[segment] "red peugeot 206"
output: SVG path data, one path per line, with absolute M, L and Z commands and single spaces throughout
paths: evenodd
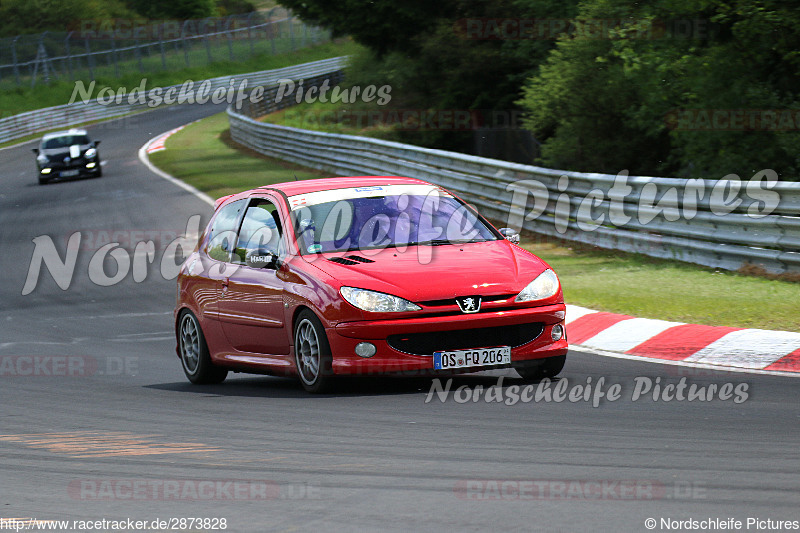
M 554 376 L 562 370 L 568 349 L 564 326 L 565 307 L 558 277 L 543 260 L 514 244 L 519 238 L 509 229 L 497 230 L 471 207 L 443 188 L 420 180 L 395 177 L 350 177 L 289 182 L 267 186 L 218 199 L 212 220 L 178 274 L 178 298 L 175 314 L 177 352 L 188 379 L 194 383 L 220 383 L 230 371 L 298 376 L 308 392 L 326 391 L 337 376 L 416 373 L 431 375 L 513 367 L 526 381 Z

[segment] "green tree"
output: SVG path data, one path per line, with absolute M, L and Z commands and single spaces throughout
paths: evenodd
M 64 31 L 71 26 L 78 27 L 81 19 L 102 19 L 131 16 L 131 11 L 118 0 L 103 1 L 99 0 L 3 0 L 0 4 L 0 36 L 10 36 L 48 31 Z
M 197 19 L 215 16 L 217 13 L 215 0 L 171 0 L 167 2 L 153 2 L 150 0 L 127 0 L 130 7 L 138 13 L 143 16 L 150 19 L 174 19 L 178 20 Z
M 645 6 L 614 0 L 590 0 L 582 5 L 578 21 L 617 20 L 616 28 L 599 38 L 563 37 L 539 73 L 527 82 L 521 104 L 527 112 L 527 125 L 544 140 L 541 163 L 567 169 L 616 173 L 623 168 L 639 174 L 721 177 L 733 173 L 746 178 L 762 168 L 773 168 L 788 180 L 798 171 L 797 131 L 739 130 L 688 121 L 684 118 L 749 109 L 790 109 L 798 107 L 800 30 L 798 15 L 775 0 L 694 1 L 664 0 Z
M 433 2 L 426 0 L 406 0 L 401 2 L 392 0 L 372 0 L 367 6 L 362 0 L 340 0 L 334 4 L 324 0 L 285 0 L 280 3 L 291 9 L 306 21 L 328 27 L 337 35 L 351 35 L 355 41 L 366 46 L 381 56 L 391 51 L 407 51 L 413 48 L 412 38 L 430 31 L 435 26 L 438 18 L 446 15 L 452 6 L 452 0 Z
M 439 2 L 397 2 L 393 0 L 374 0 L 366 10 L 360 2 L 348 1 L 331 6 L 322 0 L 289 0 L 283 4 L 293 9 L 304 19 L 331 27 L 339 34 L 348 34 L 368 48 L 367 52 L 354 60 L 348 75 L 348 83 L 356 85 L 392 85 L 392 108 L 429 110 L 474 110 L 488 113 L 477 115 L 491 118 L 493 110 L 507 117 L 519 110 L 516 104 L 522 83 L 534 73 L 556 41 L 552 39 L 515 39 L 492 31 L 492 23 L 572 17 L 577 10 L 577 0 L 563 2 L 556 0 L 443 0 Z M 469 151 L 474 141 L 472 132 L 422 129 L 418 131 L 401 131 L 396 136 L 401 140 L 439 148 Z M 475 25 L 478 31 L 469 31 Z

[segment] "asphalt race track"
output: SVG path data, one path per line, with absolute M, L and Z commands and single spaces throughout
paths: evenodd
M 106 162 L 103 178 L 37 185 L 32 143 L 0 151 L 1 312 L 0 347 L 0 518 L 19 517 L 53 520 L 224 518 L 227 531 L 646 531 L 645 519 L 676 520 L 739 519 L 780 520 L 800 520 L 800 381 L 787 377 L 702 370 L 571 352 L 561 377 L 568 389 L 605 378 L 605 388 L 619 383 L 622 396 L 615 401 L 541 401 L 519 402 L 456 401 L 459 395 L 426 403 L 431 379 L 350 381 L 343 392 L 326 396 L 309 396 L 294 380 L 236 374 L 219 386 L 192 387 L 182 373 L 171 328 L 176 284 L 160 275 L 164 244 L 185 230 L 190 215 L 201 214 L 205 225 L 211 208 L 188 192 L 149 172 L 136 156 L 140 147 L 153 136 L 223 108 L 193 105 L 152 112 L 89 128 Z M 156 235 L 155 260 L 138 283 L 129 271 L 121 283 L 101 287 L 89 279 L 90 261 L 115 232 L 127 248 Z M 69 289 L 62 291 L 44 266 L 34 291 L 22 296 L 37 237 L 49 235 L 63 259 L 69 236 L 81 230 L 81 247 Z M 745 391 L 746 400 L 666 401 L 648 394 L 633 401 L 634 388 L 646 378 L 661 386 L 680 382 L 701 387 L 731 383 Z M 455 380 L 452 388 L 469 385 L 461 394 L 497 383 L 495 377 L 467 376 Z M 106 261 L 105 279 L 115 275 L 114 260 Z M 187 531 L 211 531 L 210 523 L 191 526 Z M 521 381 L 508 377 L 503 385 L 519 385 Z

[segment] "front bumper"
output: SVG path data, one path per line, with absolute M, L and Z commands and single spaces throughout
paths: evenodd
M 72 161 L 68 164 L 62 162 L 58 163 L 53 163 L 39 166 L 39 174 L 42 179 L 50 179 L 74 177 L 94 175 L 98 173 L 101 167 L 99 159 L 93 159 L 79 158 Z
M 551 332 L 553 326 L 564 323 L 565 311 L 564 303 L 547 306 L 470 314 L 341 323 L 326 330 L 333 357 L 333 373 L 339 375 L 366 374 L 406 374 L 430 375 L 444 372 L 433 369 L 433 351 L 459 349 L 485 348 L 503 345 L 512 346 L 511 363 L 564 355 L 567 351 L 566 335 L 558 341 L 552 341 Z M 355 346 L 364 341 L 372 343 L 377 349 L 376 354 L 368 359 L 355 355 Z M 500 368 L 504 366 L 487 367 L 483 366 L 457 370 L 464 372 Z M 437 338 L 441 338 L 441 345 L 437 347 Z M 482 330 L 492 334 L 480 335 Z M 401 351 L 399 346 L 409 351 Z M 431 353 L 421 353 L 424 349 Z M 443 373 L 454 373 L 450 370 Z

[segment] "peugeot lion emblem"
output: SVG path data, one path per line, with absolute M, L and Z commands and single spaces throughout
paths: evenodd
M 467 296 L 465 297 L 457 297 L 456 302 L 463 313 L 475 313 L 479 311 L 481 306 L 481 296 Z

